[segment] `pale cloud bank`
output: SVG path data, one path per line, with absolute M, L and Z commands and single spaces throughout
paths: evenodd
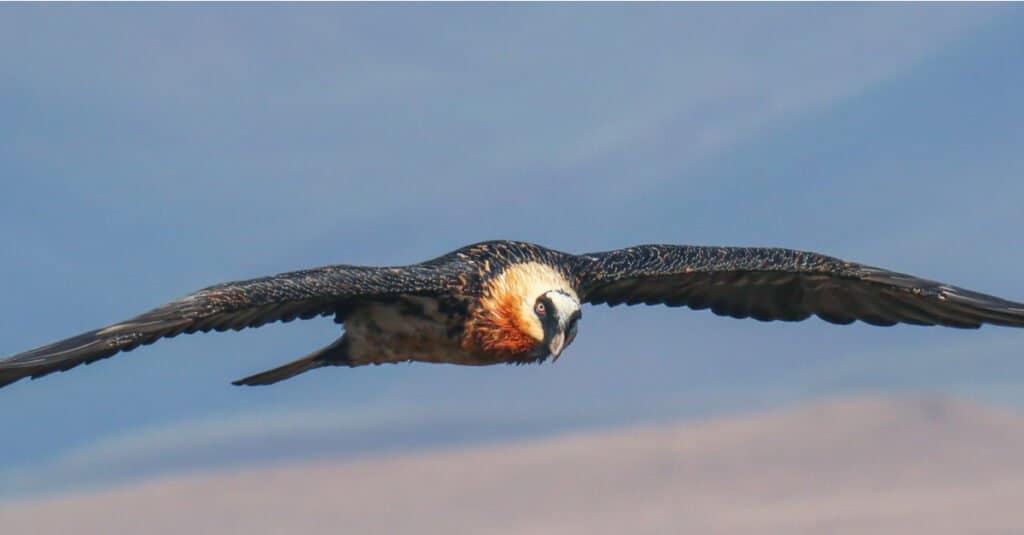
M 697 424 L 641 427 L 431 453 L 381 457 L 353 462 L 325 461 L 163 478 L 105 491 L 40 500 L 13 501 L 0 509 L 0 521 L 7 531 L 37 533 L 223 533 L 398 533 L 622 533 L 709 532 L 742 533 L 1005 533 L 1019 527 L 1019 497 L 1024 488 L 1024 418 L 1020 414 L 947 398 L 861 398 L 811 404 Z

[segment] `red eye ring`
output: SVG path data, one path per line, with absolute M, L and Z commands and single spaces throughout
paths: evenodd
M 546 313 L 546 307 L 544 303 L 539 301 L 535 304 L 535 312 L 540 316 L 544 316 Z

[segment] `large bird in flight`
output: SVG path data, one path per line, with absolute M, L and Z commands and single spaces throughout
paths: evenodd
M 234 382 L 242 386 L 271 384 L 316 368 L 416 361 L 470 365 L 541 362 L 557 358 L 576 337 L 582 304 L 660 304 L 710 310 L 718 315 L 763 320 L 801 321 L 814 315 L 831 323 L 848 324 L 858 320 L 885 327 L 899 323 L 977 328 L 984 324 L 1024 327 L 1024 305 L 946 284 L 813 253 L 786 249 L 650 245 L 576 256 L 524 242 L 494 241 L 470 245 L 424 263 L 397 267 L 329 266 L 209 287 L 127 320 L 0 360 L 0 386 L 69 369 L 178 334 L 257 327 L 270 322 L 328 316 L 344 326 L 344 334 L 334 342 L 294 362 Z

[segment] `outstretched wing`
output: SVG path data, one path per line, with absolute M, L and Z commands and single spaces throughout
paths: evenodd
M 449 288 L 450 278 L 435 262 L 406 267 L 386 268 L 347 266 L 331 266 L 212 286 L 125 321 L 85 333 L 10 357 L 0 361 L 0 387 L 28 376 L 35 378 L 57 371 L 62 371 L 169 337 L 184 333 L 233 330 L 259 326 L 269 322 L 303 319 L 333 314 L 342 319 L 347 309 L 358 302 L 403 294 L 438 294 Z
M 578 272 L 581 297 L 587 302 L 598 304 L 661 304 L 711 310 L 717 315 L 763 320 L 801 321 L 813 315 L 833 323 L 846 324 L 859 320 L 875 325 L 889 326 L 898 323 L 974 328 L 986 323 L 1024 328 L 1024 305 L 946 284 L 813 253 L 786 249 L 655 245 L 645 245 L 607 252 L 581 255 Z

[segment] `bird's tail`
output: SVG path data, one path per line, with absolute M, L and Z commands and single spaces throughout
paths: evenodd
M 253 386 L 273 384 L 317 368 L 328 366 L 348 365 L 347 342 L 344 336 L 331 344 L 297 360 L 276 368 L 252 375 L 233 382 L 234 385 L 242 385 Z

